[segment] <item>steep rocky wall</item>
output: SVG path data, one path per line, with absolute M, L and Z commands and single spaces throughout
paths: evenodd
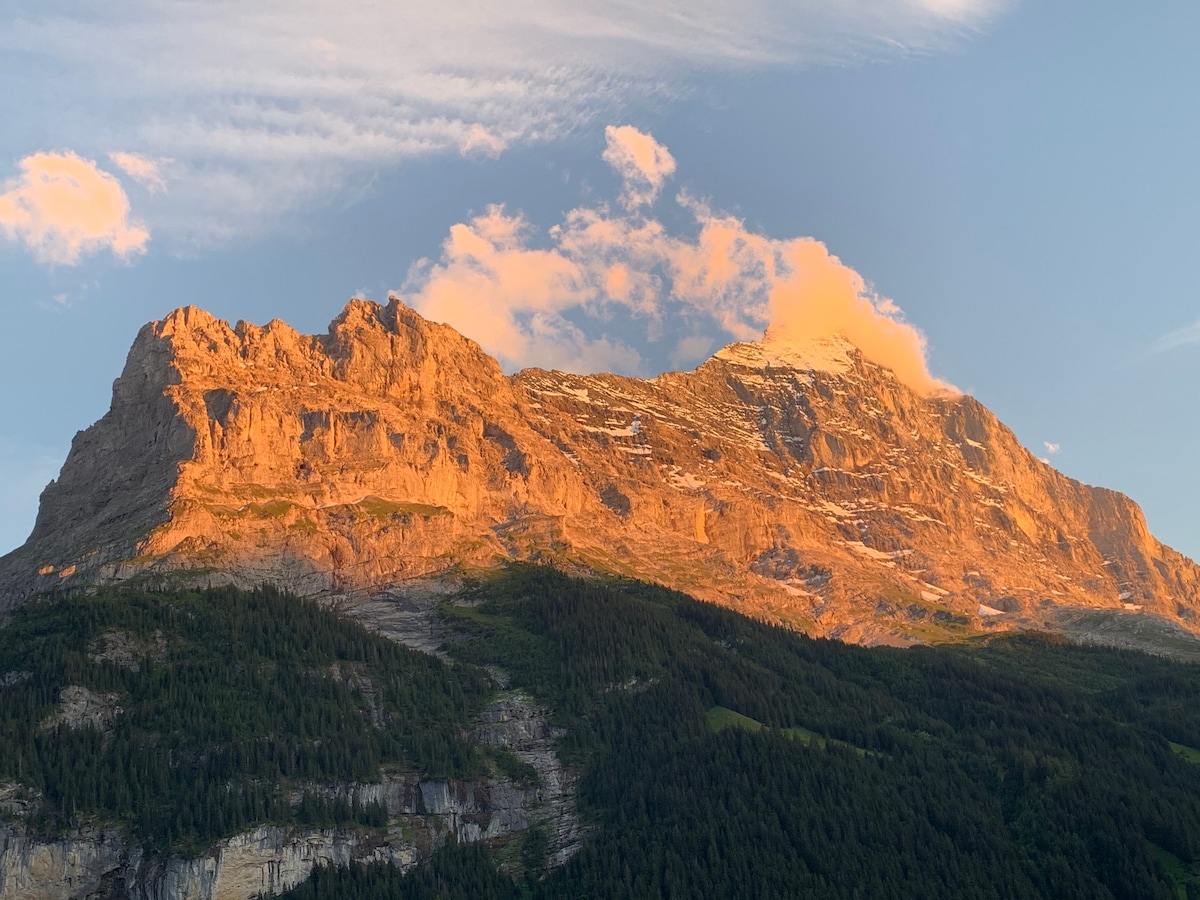
M 84 830 L 53 841 L 37 841 L 19 827 L 0 824 L 0 896 L 14 900 L 75 900 L 79 898 L 133 898 L 137 900 L 243 900 L 277 893 L 303 882 L 316 864 L 348 865 L 350 861 L 387 861 L 406 869 L 417 861 L 417 848 L 409 842 L 380 842 L 377 837 L 344 830 L 290 830 L 266 825 L 222 842 L 201 858 L 146 861 L 140 849 L 128 847 L 115 831 Z
M 557 760 L 556 743 L 562 732 L 548 725 L 547 712 L 520 693 L 508 692 L 483 712 L 474 741 L 508 749 L 533 766 L 539 777 L 536 785 L 519 785 L 501 776 L 473 782 L 424 780 L 414 775 L 402 775 L 377 783 L 351 783 L 330 786 L 306 785 L 296 790 L 296 804 L 304 790 L 364 804 L 381 802 L 387 809 L 390 823 L 386 832 L 364 829 L 306 829 L 264 825 L 223 840 L 198 858 L 147 858 L 140 848 L 128 845 L 115 828 L 84 828 L 56 840 L 38 840 L 18 822 L 0 822 L 0 898 L 7 900 L 73 900 L 77 898 L 153 900 L 247 900 L 284 891 L 306 880 L 315 865 L 347 865 L 351 862 L 386 862 L 407 870 L 449 840 L 503 842 L 518 836 L 535 823 L 548 824 L 551 862 L 563 862 L 577 850 L 583 835 L 575 806 L 576 775 Z
M 694 371 L 647 380 L 527 370 L 509 378 L 476 344 L 401 305 L 353 301 L 322 336 L 303 336 L 281 322 L 232 327 L 193 307 L 177 311 L 138 334 L 106 417 L 78 436 L 59 479 L 47 487 L 31 540 L 0 561 L 0 591 L 7 604 L 40 589 L 145 577 L 248 584 L 271 581 L 309 595 L 369 596 L 416 577 L 516 559 L 547 557 L 655 580 L 774 621 L 849 640 L 907 642 L 967 629 L 1053 626 L 1060 608 L 1089 607 L 1155 614 L 1195 629 L 1200 569 L 1153 538 L 1137 505 L 1119 494 L 1070 480 L 1036 458 L 978 402 L 968 396 L 919 397 L 839 338 L 805 345 L 733 344 Z

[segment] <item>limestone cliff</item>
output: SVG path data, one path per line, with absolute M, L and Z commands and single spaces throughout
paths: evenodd
M 576 811 L 577 772 L 563 766 L 555 751 L 563 730 L 550 725 L 546 710 L 519 692 L 507 691 L 484 710 L 472 741 L 506 749 L 534 768 L 537 784 L 519 784 L 498 773 L 475 781 L 426 780 L 414 772 L 393 774 L 380 783 L 304 784 L 292 790 L 291 802 L 297 806 L 303 793 L 321 793 L 333 799 L 381 804 L 389 814 L 387 830 L 355 828 L 304 828 L 263 825 L 217 842 L 196 858 L 147 855 L 142 848 L 128 843 L 115 826 L 87 825 L 51 839 L 34 835 L 22 822 L 35 801 L 13 800 L 18 790 L 12 783 L 0 783 L 0 898 L 7 900 L 117 900 L 251 900 L 285 891 L 306 880 L 315 866 L 384 861 L 408 870 L 448 841 L 463 843 L 485 841 L 496 848 L 518 839 L 533 824 L 547 828 L 550 863 L 561 864 L 578 850 L 585 833 Z
M 511 559 L 550 558 L 654 580 L 758 616 L 849 640 L 907 642 L 958 630 L 1055 625 L 1061 609 L 1085 607 L 1158 614 L 1192 629 L 1200 602 L 1200 568 L 1150 535 L 1139 507 L 1120 494 L 1075 482 L 1034 457 L 980 404 L 968 396 L 921 398 L 840 339 L 803 345 L 733 344 L 695 370 L 644 379 L 527 370 L 508 377 L 475 343 L 394 301 L 386 306 L 355 300 L 321 336 L 303 336 L 281 322 L 232 327 L 195 308 L 180 309 L 139 332 L 105 417 L 77 437 L 59 478 L 45 489 L 35 529 L 24 546 L 0 560 L 0 588 L 8 604 L 36 590 L 141 577 L 279 584 L 305 594 L 361 597 L 412 578 Z

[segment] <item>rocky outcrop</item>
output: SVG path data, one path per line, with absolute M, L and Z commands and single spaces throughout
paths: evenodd
M 62 726 L 75 730 L 91 728 L 104 733 L 111 731 L 117 715 L 121 712 L 119 704 L 120 695 L 116 693 L 97 693 L 83 686 L 77 685 L 70 685 L 61 689 L 58 709 L 41 723 L 40 730 L 50 730 Z
M 139 672 L 144 661 L 158 662 L 166 658 L 166 640 L 161 631 L 156 631 L 148 638 L 142 639 L 126 631 L 118 629 L 110 629 L 100 634 L 89 651 L 88 658 L 91 662 L 98 663 L 106 661 L 133 672 Z
M 1029 453 L 984 407 L 968 396 L 920 397 L 838 338 L 801 346 L 773 343 L 732 345 L 692 372 L 670 373 L 649 380 L 528 370 L 509 377 L 473 342 L 393 301 L 386 306 L 355 300 L 321 336 L 302 336 L 283 323 L 230 326 L 195 308 L 180 309 L 139 333 L 104 418 L 77 436 L 59 478 L 46 489 L 31 539 L 0 562 L 0 588 L 7 604 L 40 589 L 137 579 L 256 583 L 271 581 L 305 594 L 365 602 L 413 579 L 515 559 L 546 558 L 654 580 L 769 620 L 852 641 L 905 643 L 962 631 L 1054 625 L 1062 608 L 1109 609 L 1159 616 L 1195 631 L 1200 600 L 1200 568 L 1153 538 L 1138 507 L 1120 494 L 1071 481 Z
M 68 838 L 46 842 L 36 840 L 21 827 L 0 822 L 0 896 L 10 900 L 46 900 L 104 895 L 99 889 L 109 872 L 119 871 L 128 861 L 126 857 L 127 849 L 116 831 L 109 829 L 84 829 Z
M 555 750 L 564 730 L 549 725 L 549 711 L 518 691 L 505 691 L 481 713 L 470 739 L 477 744 L 499 748 L 530 765 L 537 778 L 527 783 L 499 773 L 473 781 L 423 779 L 415 773 L 394 774 L 374 783 L 308 784 L 295 787 L 289 800 L 299 807 L 305 794 L 387 809 L 387 829 L 350 828 L 326 829 L 263 825 L 219 842 L 198 858 L 147 857 L 139 847 L 128 844 L 116 828 L 86 827 L 56 839 L 37 839 L 20 822 L 40 805 L 37 795 L 14 782 L 0 782 L 0 898 L 19 900 L 108 900 L 242 900 L 279 893 L 305 881 L 315 865 L 347 865 L 351 862 L 387 862 L 403 870 L 412 867 L 450 840 L 459 843 L 485 841 L 494 846 L 517 839 L 532 826 L 542 825 L 548 835 L 548 863 L 564 862 L 578 850 L 584 835 L 576 810 L 577 773 L 563 766 Z
M 305 787 L 302 791 L 387 806 L 390 824 L 386 831 L 367 829 L 309 829 L 264 825 L 221 841 L 198 858 L 147 858 L 140 848 L 126 844 L 116 829 L 85 828 L 54 840 L 37 839 L 19 824 L 0 822 L 0 897 L 19 899 L 135 897 L 139 900 L 242 900 L 279 893 L 306 880 L 315 865 L 348 865 L 350 861 L 388 863 L 407 870 L 449 840 L 464 843 L 477 841 L 504 842 L 543 820 L 550 826 L 555 860 L 564 861 L 578 848 L 580 833 L 574 810 L 574 779 L 567 776 L 548 747 L 538 786 L 519 786 L 501 776 L 478 782 L 430 781 L 406 776 L 379 783 Z
M 348 865 L 352 861 L 386 861 L 407 869 L 417 862 L 417 848 L 410 842 L 347 830 L 294 830 L 266 825 L 225 840 L 197 860 L 174 858 L 147 860 L 139 848 L 127 846 L 115 830 L 87 828 L 53 841 L 37 840 L 18 826 L 0 824 L 0 897 L 16 900 L 73 900 L 77 898 L 151 900 L 241 900 L 278 893 L 304 881 L 316 864 Z
M 527 826 L 544 823 L 549 830 L 548 861 L 552 866 L 567 861 L 580 847 L 586 832 L 579 821 L 576 803 L 577 773 L 563 766 L 556 752 L 557 740 L 563 736 L 564 730 L 549 723 L 549 710 L 519 691 L 509 691 L 482 712 L 481 723 L 471 735 L 473 742 L 506 750 L 531 766 L 537 774 L 537 785 L 527 789 L 533 793 L 526 805 L 531 810 Z

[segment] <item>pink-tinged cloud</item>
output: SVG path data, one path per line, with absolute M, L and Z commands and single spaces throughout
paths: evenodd
M 461 139 L 459 146 L 460 153 L 464 156 L 479 155 L 494 159 L 499 157 L 502 152 L 507 148 L 507 142 L 501 137 L 493 133 L 481 124 L 475 123 L 468 128 Z
M 843 337 L 858 348 L 866 359 L 892 370 L 898 379 L 921 395 L 957 393 L 957 388 L 929 374 L 926 358 L 926 340 L 918 329 L 900 319 L 898 307 L 891 301 L 875 299 L 868 290 L 861 275 L 830 254 L 824 244 L 810 238 L 797 238 L 781 246 L 782 274 L 770 290 L 771 320 L 765 338 L 767 342 L 804 342 L 835 335 Z
M 145 227 L 130 218 L 130 204 L 120 182 L 112 175 L 98 168 L 96 163 L 68 151 L 63 153 L 37 153 L 20 160 L 20 176 L 5 182 L 0 197 L 0 229 L 8 239 L 24 244 L 39 262 L 50 265 L 75 265 L 86 255 L 106 250 L 123 259 L 143 253 L 150 236 Z
M 657 198 L 666 179 L 675 172 L 676 162 L 666 147 L 657 142 L 651 135 L 644 133 L 631 126 L 608 126 L 605 133 L 607 145 L 602 157 L 621 177 L 624 183 L 622 202 L 630 209 L 653 203 Z
M 618 342 L 589 338 L 561 314 L 568 309 L 586 304 L 591 297 L 580 267 L 556 250 L 532 249 L 526 245 L 532 231 L 519 215 L 508 215 L 502 206 L 491 206 L 485 214 L 451 227 L 439 262 L 421 261 L 410 274 L 409 285 L 417 288 L 402 298 L 433 320 L 447 323 L 473 338 L 509 368 L 531 365 L 570 369 L 636 368 L 640 361 L 636 353 Z
M 109 154 L 109 159 L 126 174 L 142 185 L 151 193 L 165 193 L 167 189 L 166 181 L 161 171 L 161 166 L 172 161 L 168 159 L 153 159 L 139 154 L 124 152 L 113 152 Z
M 522 218 L 494 205 L 486 214 L 452 227 L 438 261 L 423 261 L 412 269 L 401 297 L 429 318 L 448 323 L 477 341 L 510 369 L 536 364 L 584 372 L 604 367 L 636 372 L 640 357 L 622 341 L 585 335 L 603 334 L 619 316 L 653 343 L 672 335 L 675 344 L 666 354 L 674 365 L 696 362 L 719 339 L 797 343 L 839 336 L 856 345 L 866 359 L 890 369 L 903 382 L 923 396 L 956 391 L 927 370 L 925 336 L 905 321 L 897 304 L 870 291 L 861 276 L 812 238 L 777 239 L 748 231 L 741 220 L 712 210 L 707 203 L 681 192 L 676 202 L 695 219 L 695 236 L 672 235 L 662 222 L 645 214 L 643 202 L 626 202 L 621 210 L 604 203 L 572 210 L 542 237 Z M 669 153 L 651 137 L 629 129 L 627 145 L 652 149 L 620 157 L 633 173 L 625 182 L 646 188 L 646 171 L 667 177 Z M 609 128 L 607 158 L 624 145 Z

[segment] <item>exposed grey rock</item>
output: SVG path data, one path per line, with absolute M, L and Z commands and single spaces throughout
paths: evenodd
M 160 661 L 166 658 L 167 647 L 165 638 L 161 631 L 157 631 L 147 639 L 141 639 L 130 633 L 119 629 L 109 629 L 98 636 L 88 655 L 90 660 L 94 662 L 108 661 L 134 672 L 138 672 L 144 660 Z
M 100 694 L 80 685 L 70 685 L 60 690 L 60 702 L 58 710 L 41 723 L 41 730 L 48 730 L 64 725 L 74 730 L 92 728 L 104 732 L 111 731 L 115 718 L 121 711 L 118 703 L 120 696 L 117 692 Z
M 305 880 L 315 864 L 347 865 L 351 860 L 388 862 L 403 869 L 414 865 L 450 839 L 460 843 L 509 840 L 538 823 L 545 823 L 550 833 L 550 863 L 559 864 L 576 852 L 584 835 L 576 811 L 577 774 L 561 766 L 554 747 L 564 731 L 548 724 L 548 710 L 518 692 L 508 692 L 484 710 L 471 736 L 474 741 L 505 749 L 536 768 L 539 783 L 524 787 L 499 774 L 479 781 L 429 780 L 407 772 L 376 783 L 312 784 L 296 788 L 290 800 L 297 805 L 305 792 L 362 804 L 383 804 L 392 823 L 385 835 L 362 829 L 303 829 L 264 825 L 219 842 L 199 858 L 146 859 L 140 848 L 127 846 L 116 829 L 86 828 L 58 840 L 43 841 L 33 838 L 19 822 L 0 823 L 0 899 L 130 897 L 142 900 L 241 900 L 281 892 Z M 0 783 L 0 813 L 20 817 L 33 801 L 21 787 Z M 96 694 L 81 701 L 75 689 L 70 689 L 75 722 L 94 723 Z

